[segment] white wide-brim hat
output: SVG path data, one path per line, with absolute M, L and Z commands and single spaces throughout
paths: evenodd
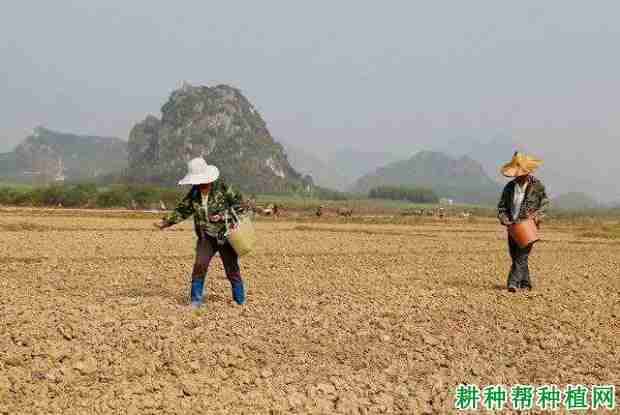
M 201 157 L 188 161 L 188 172 L 186 176 L 178 182 L 179 185 L 195 185 L 211 183 L 218 179 L 220 174 L 219 170 L 216 166 L 210 165 Z

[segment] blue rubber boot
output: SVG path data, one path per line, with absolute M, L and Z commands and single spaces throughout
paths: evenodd
M 240 279 L 231 280 L 231 284 L 232 294 L 233 300 L 239 305 L 241 305 L 245 303 L 245 294 L 244 285 L 242 279 L 238 278 Z
M 203 303 L 203 299 L 204 279 L 193 279 L 191 283 L 191 292 L 190 296 L 191 306 L 194 308 L 199 308 Z

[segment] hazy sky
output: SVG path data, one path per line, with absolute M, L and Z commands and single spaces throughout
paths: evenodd
M 619 142 L 620 39 L 620 2 L 614 0 L 589 2 L 557 0 L 537 1 L 309 1 L 126 1 L 37 1 L 8 1 L 0 14 L 0 150 L 6 150 L 27 135 L 30 128 L 40 124 L 63 131 L 127 137 L 131 126 L 149 113 L 157 114 L 172 90 L 184 79 L 194 84 L 229 83 L 241 89 L 260 110 L 274 136 L 309 147 L 360 146 L 366 149 L 406 152 L 460 136 L 485 139 L 499 133 L 517 136 L 539 147 L 544 155 L 556 151 L 568 160 L 585 160 L 591 169 L 616 165 Z

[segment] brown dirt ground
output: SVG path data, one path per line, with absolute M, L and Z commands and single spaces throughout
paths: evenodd
M 545 240 L 535 247 L 531 262 L 535 291 L 511 294 L 503 290 L 509 263 L 504 232 L 493 221 L 429 223 L 413 226 L 258 222 L 259 245 L 255 253 L 241 260 L 249 301 L 244 307 L 233 305 L 219 259 L 213 263 L 206 286 L 206 307 L 195 312 L 188 307 L 189 273 L 193 259 L 194 234 L 189 223 L 163 233 L 151 227 L 152 219 L 71 215 L 52 216 L 3 211 L 0 220 L 0 414 L 216 414 L 318 413 L 359 414 L 382 413 L 452 413 L 454 388 L 458 383 L 493 384 L 616 384 L 620 391 L 620 323 L 620 241 L 581 238 L 557 226 L 544 232 Z

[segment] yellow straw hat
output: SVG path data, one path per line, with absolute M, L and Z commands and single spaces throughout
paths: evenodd
M 519 152 L 515 152 L 510 162 L 502 166 L 501 171 L 502 174 L 507 177 L 516 177 L 526 175 L 531 173 L 535 170 L 542 164 L 542 160 L 537 159 L 533 157 Z

